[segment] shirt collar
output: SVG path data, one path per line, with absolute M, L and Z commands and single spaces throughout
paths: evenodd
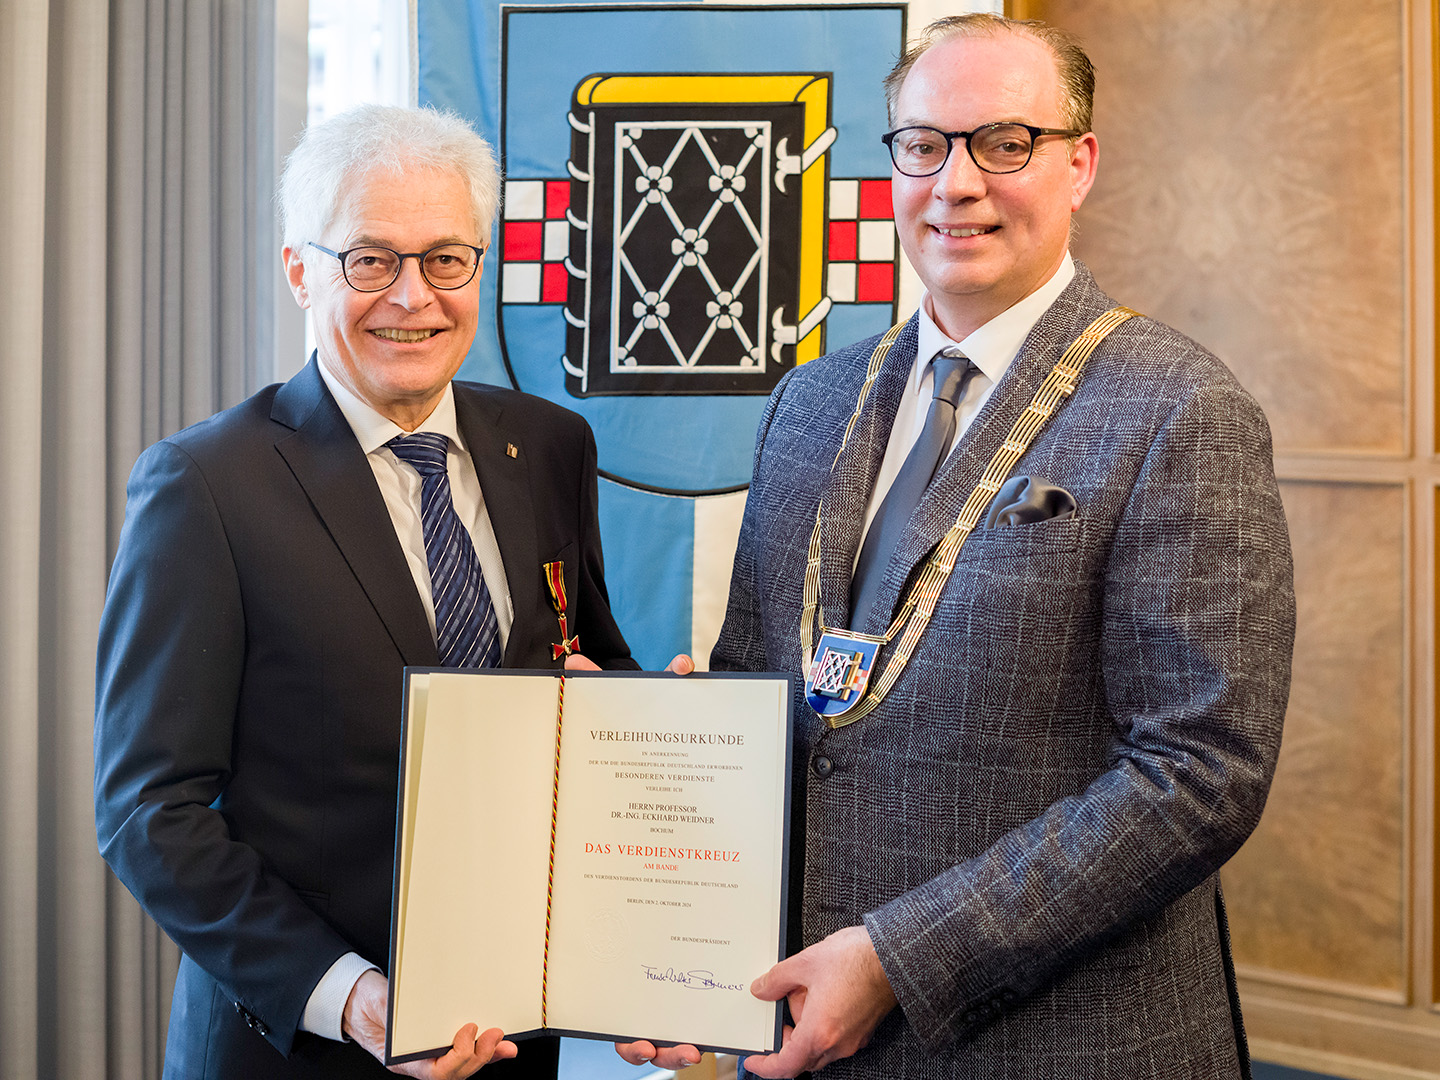
M 367 456 L 396 437 L 407 433 L 352 392 L 333 375 L 326 363 L 317 357 L 317 365 L 322 378 Z M 435 409 L 415 430 L 445 435 L 455 447 L 463 451 L 468 450 L 458 428 L 452 386 L 448 381 L 442 396 Z
M 1067 250 L 1058 269 L 1045 284 L 971 333 L 963 341 L 955 342 L 941 331 L 929 313 L 928 293 L 919 309 L 918 338 L 915 377 L 921 377 L 930 359 L 943 348 L 957 345 L 993 384 L 998 383 L 1034 326 L 1074 278 L 1075 270 L 1074 261 Z

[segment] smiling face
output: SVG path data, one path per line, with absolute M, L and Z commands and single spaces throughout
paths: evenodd
M 362 293 L 347 285 L 338 260 L 311 247 L 304 254 L 287 246 L 283 253 L 287 275 L 298 304 L 312 311 L 319 358 L 333 376 L 374 409 L 408 431 L 428 417 L 468 353 L 478 325 L 480 271 L 466 286 L 455 290 L 436 290 L 423 279 L 416 259 L 405 259 L 399 277 L 386 291 Z M 347 195 L 323 236 L 310 239 L 338 252 L 362 245 L 380 245 L 402 252 L 420 252 L 442 243 L 484 244 L 472 215 L 469 190 L 457 173 L 419 171 L 396 175 L 380 172 L 363 179 Z
M 1088 133 L 1071 144 L 1059 136 L 1040 136 L 1029 164 L 1019 172 L 997 176 L 979 170 L 958 138 L 945 166 L 935 175 L 916 179 L 894 171 L 891 188 L 900 243 L 929 293 L 933 318 L 951 338 L 958 341 L 1044 284 L 1060 265 L 1068 244 L 1071 216 L 1079 208 L 1094 179 L 1099 149 L 1093 134 Z M 939 42 L 922 54 L 907 74 L 896 99 L 893 127 L 924 125 L 944 131 L 969 131 L 987 123 L 1006 121 L 1051 128 L 1066 128 L 1061 108 L 1061 87 L 1054 57 L 1045 45 L 1021 33 L 1004 33 L 993 36 L 953 38 Z

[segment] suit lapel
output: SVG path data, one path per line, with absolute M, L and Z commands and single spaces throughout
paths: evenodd
M 270 418 L 293 430 L 276 441 L 276 447 L 304 491 L 376 610 L 407 666 L 435 666 L 439 660 L 422 604 L 373 473 L 346 419 L 324 386 L 313 357 L 308 365 L 277 392 Z
M 915 359 L 919 322 L 913 315 L 896 339 L 873 386 L 843 454 L 834 465 L 824 496 L 821 539 L 820 597 L 828 626 L 844 628 L 849 622 L 852 569 L 858 548 L 865 511 L 886 451 L 889 435 Z M 871 357 L 871 349 L 857 356 L 843 392 L 833 396 L 844 415 L 837 418 L 842 425 L 849 422 Z
M 527 634 L 521 632 L 541 603 L 540 588 L 542 577 L 535 522 L 535 508 L 524 439 L 520 431 L 510 429 L 497 395 L 454 383 L 457 423 L 468 445 L 505 569 L 506 583 L 513 603 L 514 619 L 502 664 L 517 667 Z M 516 455 L 511 456 L 507 448 L 514 446 Z
M 990 397 L 925 493 L 888 566 L 865 632 L 884 633 L 903 590 L 921 563 L 953 525 L 999 447 L 1067 347 L 1085 326 L 1112 304 L 1099 290 L 1087 270 L 1077 262 L 1075 279 L 1036 324 Z M 1024 471 L 1018 463 L 1015 471 Z

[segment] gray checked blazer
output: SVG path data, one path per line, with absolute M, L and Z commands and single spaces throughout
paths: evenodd
M 1118 328 L 1091 358 L 1080 385 L 1014 469 L 1068 489 L 1079 506 L 1073 517 L 973 533 L 908 668 L 880 708 L 853 725 L 831 732 L 800 698 L 796 704 L 797 851 L 798 947 L 864 921 L 900 1004 L 861 1053 L 824 1069 L 823 1078 L 1206 1079 L 1249 1075 L 1216 872 L 1256 827 L 1280 745 L 1295 630 L 1291 558 L 1264 414 L 1218 359 L 1169 327 L 1138 317 Z M 832 468 L 875 338 L 798 367 L 776 388 L 762 421 L 725 624 L 711 662 L 715 669 L 801 671 L 800 621 L 807 543 L 823 496 L 821 598 L 828 626 L 847 625 L 850 571 L 865 507 L 917 346 L 911 319 L 883 367 L 842 459 Z M 882 633 L 905 586 L 955 518 L 1005 434 L 1070 341 L 1112 302 L 1078 263 L 1076 277 L 1041 320 L 922 501 L 888 569 L 866 632 Z

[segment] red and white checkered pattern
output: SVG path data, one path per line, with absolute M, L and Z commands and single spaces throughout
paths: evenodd
M 838 179 L 830 181 L 827 257 L 827 294 L 834 303 L 893 303 L 896 290 L 896 247 L 889 179 Z M 565 303 L 570 279 L 564 263 L 569 252 L 570 226 L 567 216 L 570 193 L 569 180 L 520 180 L 506 182 L 501 239 L 504 264 L 503 304 Z
M 895 297 L 896 246 L 889 180 L 869 179 L 840 179 L 830 181 L 828 241 L 827 296 L 836 303 L 892 303 Z
M 566 217 L 569 204 L 570 184 L 568 180 L 524 180 L 507 182 L 505 189 L 501 257 L 504 261 L 502 303 L 565 303 L 570 278 L 564 263 L 569 251 L 569 223 Z

